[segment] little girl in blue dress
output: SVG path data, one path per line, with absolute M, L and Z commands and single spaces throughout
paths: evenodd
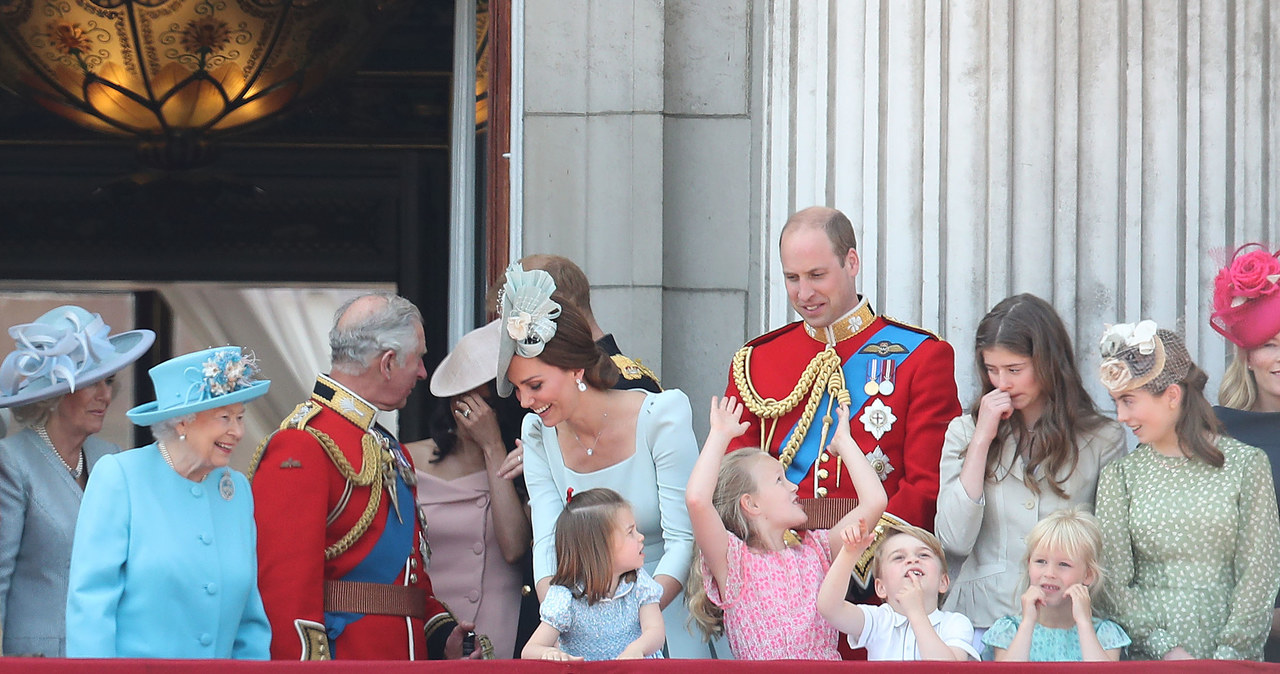
M 983 643 L 989 648 L 984 659 L 1002 661 L 1118 661 L 1122 649 L 1131 641 L 1119 624 L 1093 616 L 1091 593 L 1100 590 L 1104 573 L 1099 562 L 1103 538 L 1096 519 L 1078 506 L 1052 512 L 1034 526 L 1027 538 L 1026 589 L 1021 598 L 1022 614 L 999 618 L 984 635 Z
M 569 488 L 566 503 L 556 522 L 555 541 L 557 569 L 540 610 L 542 621 L 522 651 L 522 658 L 552 660 L 604 660 L 660 657 L 666 634 L 659 604 L 663 589 L 644 569 L 644 536 L 638 530 L 630 505 L 615 491 L 600 487 L 575 494 Z

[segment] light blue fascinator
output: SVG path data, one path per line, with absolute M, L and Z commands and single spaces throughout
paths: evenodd
M 47 312 L 32 323 L 16 325 L 8 329 L 9 334 L 15 341 L 15 349 L 0 362 L 0 407 L 21 406 L 70 393 L 107 378 L 137 360 L 155 341 L 155 332 L 141 329 L 110 335 L 110 328 L 99 315 L 73 305 L 66 305 Z
M 514 388 L 505 375 L 514 354 L 530 359 L 541 354 L 547 341 L 553 338 L 557 327 L 555 321 L 562 311 L 559 304 L 549 298 L 557 290 L 553 278 L 545 270 L 533 270 L 525 271 L 518 261 L 508 267 L 499 301 L 501 312 L 500 343 L 498 365 L 497 390 L 500 396 L 508 397 Z

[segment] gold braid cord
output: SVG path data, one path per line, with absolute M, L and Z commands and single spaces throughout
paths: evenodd
M 784 447 L 779 449 L 779 460 L 785 468 L 792 462 L 815 417 L 823 392 L 829 393 L 833 399 L 847 405 L 850 399 L 845 384 L 839 356 L 833 348 L 827 348 L 815 355 L 801 374 L 794 389 L 782 400 L 761 397 L 751 382 L 749 372 L 752 347 L 746 346 L 739 350 L 733 358 L 732 369 L 735 384 L 743 398 L 743 402 L 750 411 L 762 420 L 771 420 L 770 440 L 779 418 L 795 409 L 803 397 L 809 395 L 795 431 Z M 830 423 L 829 410 L 825 420 L 824 434 Z
M 381 489 L 379 485 L 385 464 L 395 461 L 389 452 L 384 452 L 381 443 L 368 432 L 361 438 L 362 452 L 362 469 L 357 473 L 335 442 L 328 434 L 305 425 L 319 410 L 318 405 L 309 410 L 302 410 L 312 403 L 303 403 L 281 423 L 280 428 L 266 437 L 257 447 L 251 460 L 248 478 L 252 479 L 270 441 L 280 430 L 292 429 L 306 431 L 319 443 L 343 478 L 355 486 L 371 488 L 369 501 L 360 518 L 339 540 L 325 549 L 325 560 L 331 560 L 344 552 L 367 531 L 381 503 Z

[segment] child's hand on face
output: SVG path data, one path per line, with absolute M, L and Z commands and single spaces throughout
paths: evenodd
M 860 518 L 855 522 L 846 527 L 841 533 L 841 538 L 843 542 L 843 551 L 855 556 L 859 555 L 869 547 L 874 537 L 874 532 L 868 532 L 865 522 Z
M 927 616 L 929 612 L 926 608 L 925 599 L 926 591 L 922 584 L 919 576 L 913 574 L 906 576 L 906 582 L 899 588 L 896 598 L 902 614 L 907 617 L 918 616 Z
M 1085 585 L 1079 583 L 1068 587 L 1064 594 L 1072 601 L 1072 615 L 1074 620 L 1077 624 L 1092 623 L 1092 618 L 1091 599 L 1089 588 Z
M 1022 615 L 1024 620 L 1029 620 L 1033 621 L 1037 619 L 1040 608 L 1045 602 L 1045 594 L 1041 588 L 1034 586 L 1030 586 L 1021 596 Z
M 744 434 L 749 426 L 749 422 L 741 421 L 743 405 L 732 396 L 721 398 L 713 396 L 710 411 L 710 433 L 719 434 L 727 438 L 735 438 Z
M 585 659 L 579 656 L 574 656 L 558 649 L 550 649 L 544 652 L 541 659 L 545 660 L 560 661 L 581 661 Z

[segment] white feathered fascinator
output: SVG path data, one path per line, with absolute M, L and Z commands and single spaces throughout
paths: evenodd
M 501 340 L 498 365 L 497 389 L 500 396 L 508 397 L 514 388 L 505 375 L 512 358 L 516 354 L 531 359 L 541 354 L 547 341 L 554 337 L 557 328 L 555 320 L 561 313 L 561 305 L 550 298 L 557 288 L 550 274 L 542 270 L 523 270 L 520 262 L 511 264 L 506 273 L 503 287 L 499 295 L 501 330 Z

